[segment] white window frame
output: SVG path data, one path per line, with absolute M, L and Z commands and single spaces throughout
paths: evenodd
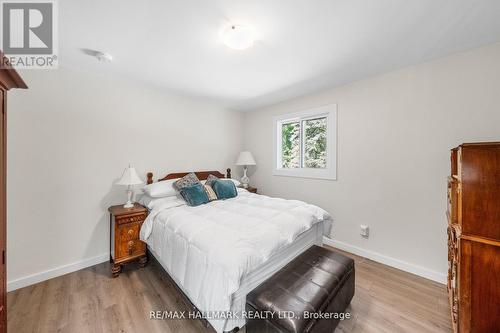
M 331 180 L 336 180 L 337 172 L 337 104 L 332 104 L 298 112 L 276 116 L 273 120 L 274 124 L 273 137 L 274 156 L 273 160 L 274 164 L 273 171 L 273 175 L 278 176 L 283 176 L 307 178 L 313 178 Z M 326 168 L 282 168 L 282 150 L 281 127 L 283 123 L 290 122 L 299 122 L 301 129 L 301 135 L 302 137 L 302 121 L 309 119 L 321 118 L 319 117 L 327 117 Z M 301 137 L 301 159 L 303 159 L 303 141 Z

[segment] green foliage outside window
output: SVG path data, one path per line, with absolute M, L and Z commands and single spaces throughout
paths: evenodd
M 304 150 L 304 167 L 309 168 L 326 168 L 326 141 L 327 143 L 326 134 L 326 118 L 319 118 L 304 121 L 304 135 L 305 139 Z
M 282 124 L 282 168 L 298 168 L 302 167 L 309 168 L 326 168 L 327 118 L 323 118 L 311 119 L 302 121 L 302 126 L 303 138 L 301 138 L 301 129 L 300 122 L 295 122 Z M 302 152 L 301 145 L 301 139 L 304 139 L 303 162 L 301 156 Z
M 282 168 L 300 168 L 300 125 L 298 121 L 294 123 L 288 123 L 282 125 Z

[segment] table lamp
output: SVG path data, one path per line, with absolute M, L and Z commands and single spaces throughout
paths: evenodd
M 122 207 L 127 208 L 131 208 L 135 205 L 132 201 L 132 192 L 133 194 L 132 186 L 142 184 L 143 182 L 139 177 L 135 169 L 129 165 L 129 167 L 125 169 L 120 180 L 115 184 L 119 185 L 123 185 L 127 186 L 127 191 L 126 189 L 127 197 L 128 199 L 126 204 Z
M 240 153 L 238 158 L 236 162 L 236 165 L 240 166 L 244 166 L 244 174 L 242 178 L 241 179 L 242 184 L 244 188 L 248 188 L 249 180 L 248 176 L 247 175 L 247 166 L 252 165 L 256 165 L 256 163 L 252 155 L 249 151 L 244 151 Z

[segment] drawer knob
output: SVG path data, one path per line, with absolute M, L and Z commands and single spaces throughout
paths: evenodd
M 128 235 L 131 236 L 132 236 L 134 232 L 133 229 L 131 229 L 128 231 Z
M 130 256 L 134 251 L 134 241 L 129 241 L 128 244 L 128 250 Z

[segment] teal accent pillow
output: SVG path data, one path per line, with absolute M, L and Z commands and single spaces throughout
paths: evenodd
M 218 199 L 222 200 L 225 199 L 233 198 L 237 196 L 237 190 L 235 184 L 230 180 L 223 180 L 219 179 L 214 181 L 213 180 L 212 187 L 216 194 Z
M 180 192 L 182 196 L 185 200 L 189 206 L 198 206 L 209 202 L 209 199 L 205 190 L 202 184 L 198 183 L 193 185 L 185 187 L 180 190 Z

